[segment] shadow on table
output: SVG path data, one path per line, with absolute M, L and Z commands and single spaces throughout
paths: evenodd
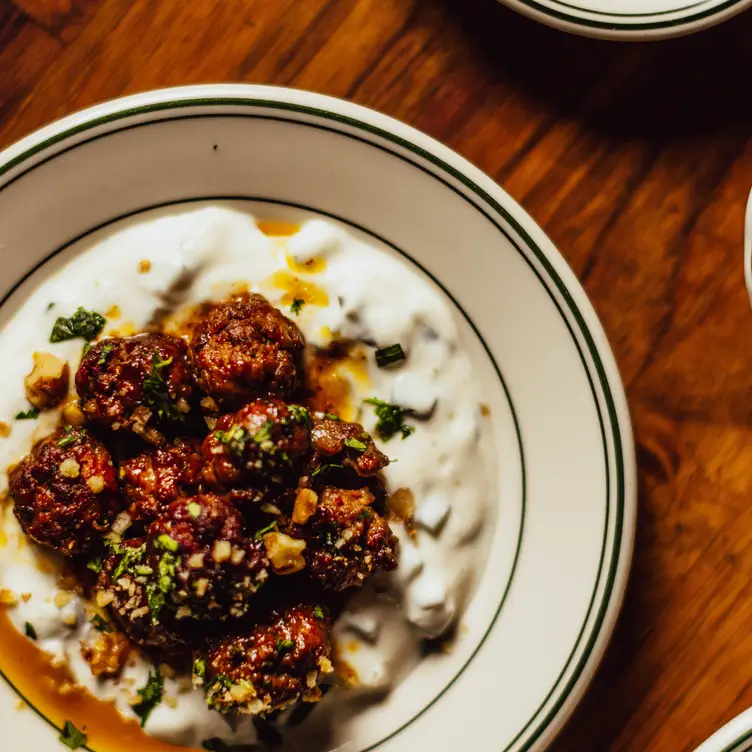
M 586 119 L 590 126 L 630 138 L 691 135 L 735 125 L 752 123 L 752 99 L 746 79 L 749 67 L 752 32 L 752 9 L 721 25 L 692 36 L 656 42 L 618 42 L 583 38 L 543 26 L 510 10 L 493 0 L 443 0 L 448 13 L 507 84 L 515 85 L 528 96 L 538 97 L 565 115 Z M 606 89 L 593 111 L 582 111 L 588 88 Z M 611 79 L 619 95 L 607 91 Z

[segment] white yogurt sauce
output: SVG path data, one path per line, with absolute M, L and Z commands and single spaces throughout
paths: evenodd
M 13 424 L 11 436 L 0 440 L 0 467 L 6 467 L 29 451 L 33 441 L 50 431 L 57 417 L 44 415 L 37 421 L 12 421 L 13 415 L 27 408 L 22 384 L 35 350 L 50 351 L 69 361 L 73 375 L 80 359 L 82 339 L 50 345 L 49 335 L 56 316 L 72 314 L 79 305 L 103 314 L 116 304 L 122 315 L 108 324 L 105 334 L 128 322 L 141 329 L 159 309 L 225 297 L 238 282 L 261 294 L 291 316 L 271 275 L 288 267 L 287 253 L 301 262 L 318 256 L 327 262 L 322 272 L 295 275 L 328 291 L 328 306 L 304 305 L 296 320 L 311 345 L 326 346 L 334 333 L 368 343 L 368 349 L 401 343 L 408 360 L 381 370 L 369 356 L 368 379 L 350 377 L 355 404 L 373 396 L 414 410 L 420 417 L 407 420 L 416 429 L 411 436 L 378 443 L 393 461 L 385 472 L 389 492 L 405 486 L 414 492 L 417 535 L 410 538 L 401 524 L 392 524 L 400 542 L 400 567 L 393 573 L 377 575 L 355 595 L 333 631 L 337 651 L 356 672 L 361 692 L 387 691 L 417 664 L 421 640 L 441 635 L 458 617 L 486 554 L 478 539 L 494 493 L 490 431 L 481 413 L 481 397 L 445 298 L 409 265 L 354 236 L 338 224 L 320 219 L 306 220 L 297 234 L 283 240 L 268 237 L 258 229 L 254 216 L 236 205 L 202 204 L 188 211 L 152 212 L 110 227 L 78 245 L 71 261 L 40 285 L 0 334 L 0 360 L 3 364 L 0 418 Z M 29 621 L 37 632 L 41 648 L 68 661 L 74 677 L 97 697 L 113 701 L 124 714 L 133 717 L 128 699 L 147 682 L 150 664 L 140 657 L 117 681 L 94 678 L 80 654 L 80 641 L 94 642 L 98 634 L 89 623 L 90 608 L 76 596 L 60 609 L 55 603 L 57 575 L 39 570 L 40 550 L 22 542 L 23 535 L 11 513 L 4 528 L 10 540 L 0 552 L 0 585 L 18 594 L 33 594 L 8 612 L 19 630 Z M 246 718 L 234 732 L 219 714 L 206 708 L 202 695 L 184 678 L 165 680 L 165 694 L 178 702 L 161 703 L 151 715 L 145 731 L 174 745 L 199 746 L 206 738 L 219 737 L 232 744 L 255 741 L 253 726 Z M 364 405 L 361 422 L 372 432 L 376 422 L 372 407 Z M 329 706 L 359 689 L 333 690 L 324 702 Z M 142 258 L 152 262 L 148 274 L 138 271 Z M 7 490 L 7 479 L 3 473 L 0 490 Z

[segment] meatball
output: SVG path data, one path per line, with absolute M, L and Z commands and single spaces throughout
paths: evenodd
M 257 715 L 283 709 L 300 699 L 315 703 L 321 696 L 320 683 L 324 676 L 332 672 L 330 634 L 330 621 L 323 608 L 300 605 L 273 614 L 266 624 L 258 624 L 248 636 L 230 636 L 212 647 L 206 661 L 198 660 L 198 675 L 204 684 L 208 706 L 224 713 L 235 711 L 247 715 Z
M 147 536 L 147 564 L 152 570 L 166 608 L 173 610 L 178 620 L 204 621 L 209 620 L 220 622 L 245 616 L 256 593 L 268 577 L 268 566 L 263 541 L 245 537 L 243 530 L 245 521 L 241 513 L 225 498 L 211 494 L 201 494 L 191 497 L 182 497 L 171 503 L 149 528 Z
M 318 493 L 315 510 L 304 525 L 291 525 L 288 530 L 290 536 L 307 541 L 303 554 L 307 565 L 306 572 L 325 589 L 340 591 L 360 585 L 377 570 L 394 570 L 397 565 L 395 555 L 397 540 L 385 519 L 372 508 L 374 497 L 367 488 L 348 490 L 326 486 Z
M 389 460 L 375 445 L 371 437 L 360 424 L 348 422 L 332 416 L 323 416 L 319 414 L 314 418 L 310 439 L 313 452 L 310 463 L 312 473 L 317 474 L 329 466 L 352 468 L 360 477 L 373 476 L 389 464 Z
M 154 444 L 162 443 L 164 438 L 160 432 L 184 424 L 190 409 L 194 389 L 191 375 L 185 355 L 186 346 L 182 340 L 165 334 L 148 333 L 126 338 L 113 338 L 102 340 L 93 345 L 83 357 L 76 376 L 76 385 L 86 419 L 95 424 L 113 430 L 130 430 Z
M 189 354 L 200 387 L 221 405 L 233 408 L 254 397 L 266 394 L 273 394 L 286 398 L 295 392 L 299 385 L 304 338 L 297 326 L 269 303 L 263 296 L 256 294 L 242 294 L 223 302 L 206 305 L 193 329 Z
M 148 449 L 137 455 L 124 461 L 120 466 L 120 474 L 123 484 L 123 490 L 129 504 L 128 511 L 133 521 L 138 523 L 149 524 L 157 518 L 168 504 L 182 495 L 189 495 L 197 491 L 201 478 L 202 459 L 199 440 L 178 437 L 172 445 Z
M 214 430 L 203 443 L 204 477 L 208 484 L 230 488 L 243 484 L 249 484 L 259 489 L 271 486 L 295 485 L 304 456 L 308 450 L 308 439 L 310 416 L 305 408 L 295 405 L 288 405 L 276 399 L 258 399 L 248 404 L 236 413 L 225 415 L 218 420 Z
M 120 503 L 115 470 L 110 454 L 104 446 L 84 430 L 67 427 L 56 430 L 36 446 L 9 475 L 9 485 L 14 504 L 14 512 L 23 530 L 34 540 L 66 555 L 80 554 L 90 549 L 109 525 L 120 509 Z
M 110 554 L 104 559 L 96 586 L 95 603 L 103 608 L 108 607 L 126 635 L 134 642 L 144 647 L 158 650 L 171 655 L 186 654 L 189 649 L 188 642 L 179 632 L 174 614 L 162 606 L 163 598 L 153 571 L 146 563 L 146 545 L 144 539 L 131 539 L 118 544 L 110 544 Z

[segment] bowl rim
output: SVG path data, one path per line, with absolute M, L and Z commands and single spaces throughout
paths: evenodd
M 697 33 L 728 20 L 751 6 L 752 0 L 702 0 L 691 2 L 677 9 L 638 13 L 629 13 L 590 9 L 562 0 L 498 0 L 512 9 L 548 26 L 579 35 L 616 41 L 657 41 Z
M 69 115 L 28 135 L 0 153 L 0 187 L 10 184 L 36 165 L 58 156 L 54 146 L 76 145 L 78 136 L 117 120 L 157 114 L 151 122 L 159 122 L 159 113 L 177 110 L 194 117 L 188 110 L 199 109 L 214 116 L 227 114 L 227 107 L 256 106 L 327 118 L 388 141 L 441 169 L 504 219 L 550 275 L 552 283 L 575 318 L 603 388 L 604 400 L 618 445 L 616 452 L 617 476 L 620 482 L 621 516 L 616 522 L 618 536 L 613 543 L 613 559 L 603 593 L 594 599 L 572 652 L 553 689 L 506 749 L 512 749 L 526 734 L 528 738 L 520 749 L 540 749 L 554 738 L 583 696 L 603 656 L 622 605 L 632 558 L 636 524 L 636 469 L 633 434 L 625 393 L 616 363 L 601 324 L 585 292 L 558 250 L 531 217 L 491 178 L 454 151 L 420 131 L 377 111 L 337 98 L 306 91 L 275 86 L 242 84 L 206 84 L 154 90 L 107 101 Z M 596 615 L 592 628 L 587 628 L 592 612 Z M 552 696 L 556 698 L 550 709 L 545 708 Z M 576 664 L 570 677 L 566 676 L 572 663 Z M 467 199 L 482 211 L 475 200 Z M 112 132 L 103 130 L 102 138 Z

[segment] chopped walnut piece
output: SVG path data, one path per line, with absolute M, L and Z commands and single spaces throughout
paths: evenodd
M 42 352 L 34 352 L 33 357 L 33 369 L 24 379 L 27 401 L 38 409 L 47 409 L 55 406 L 68 394 L 69 380 L 69 365 L 53 354 Z
M 292 519 L 295 524 L 303 525 L 312 517 L 316 510 L 318 499 L 316 492 L 310 489 L 300 488 L 297 490 L 294 508 L 292 515 Z
M 305 568 L 305 560 L 302 554 L 306 547 L 306 541 L 295 539 L 283 533 L 272 532 L 263 536 L 267 555 L 276 573 L 282 575 L 292 574 Z
M 111 632 L 100 635 L 93 646 L 81 644 L 81 655 L 90 665 L 93 676 L 113 677 L 118 675 L 124 666 L 130 645 L 129 640 L 120 632 Z
M 390 517 L 401 522 L 408 523 L 412 521 L 414 513 L 414 496 L 411 490 L 403 487 L 396 490 L 387 500 L 387 507 L 390 513 Z

